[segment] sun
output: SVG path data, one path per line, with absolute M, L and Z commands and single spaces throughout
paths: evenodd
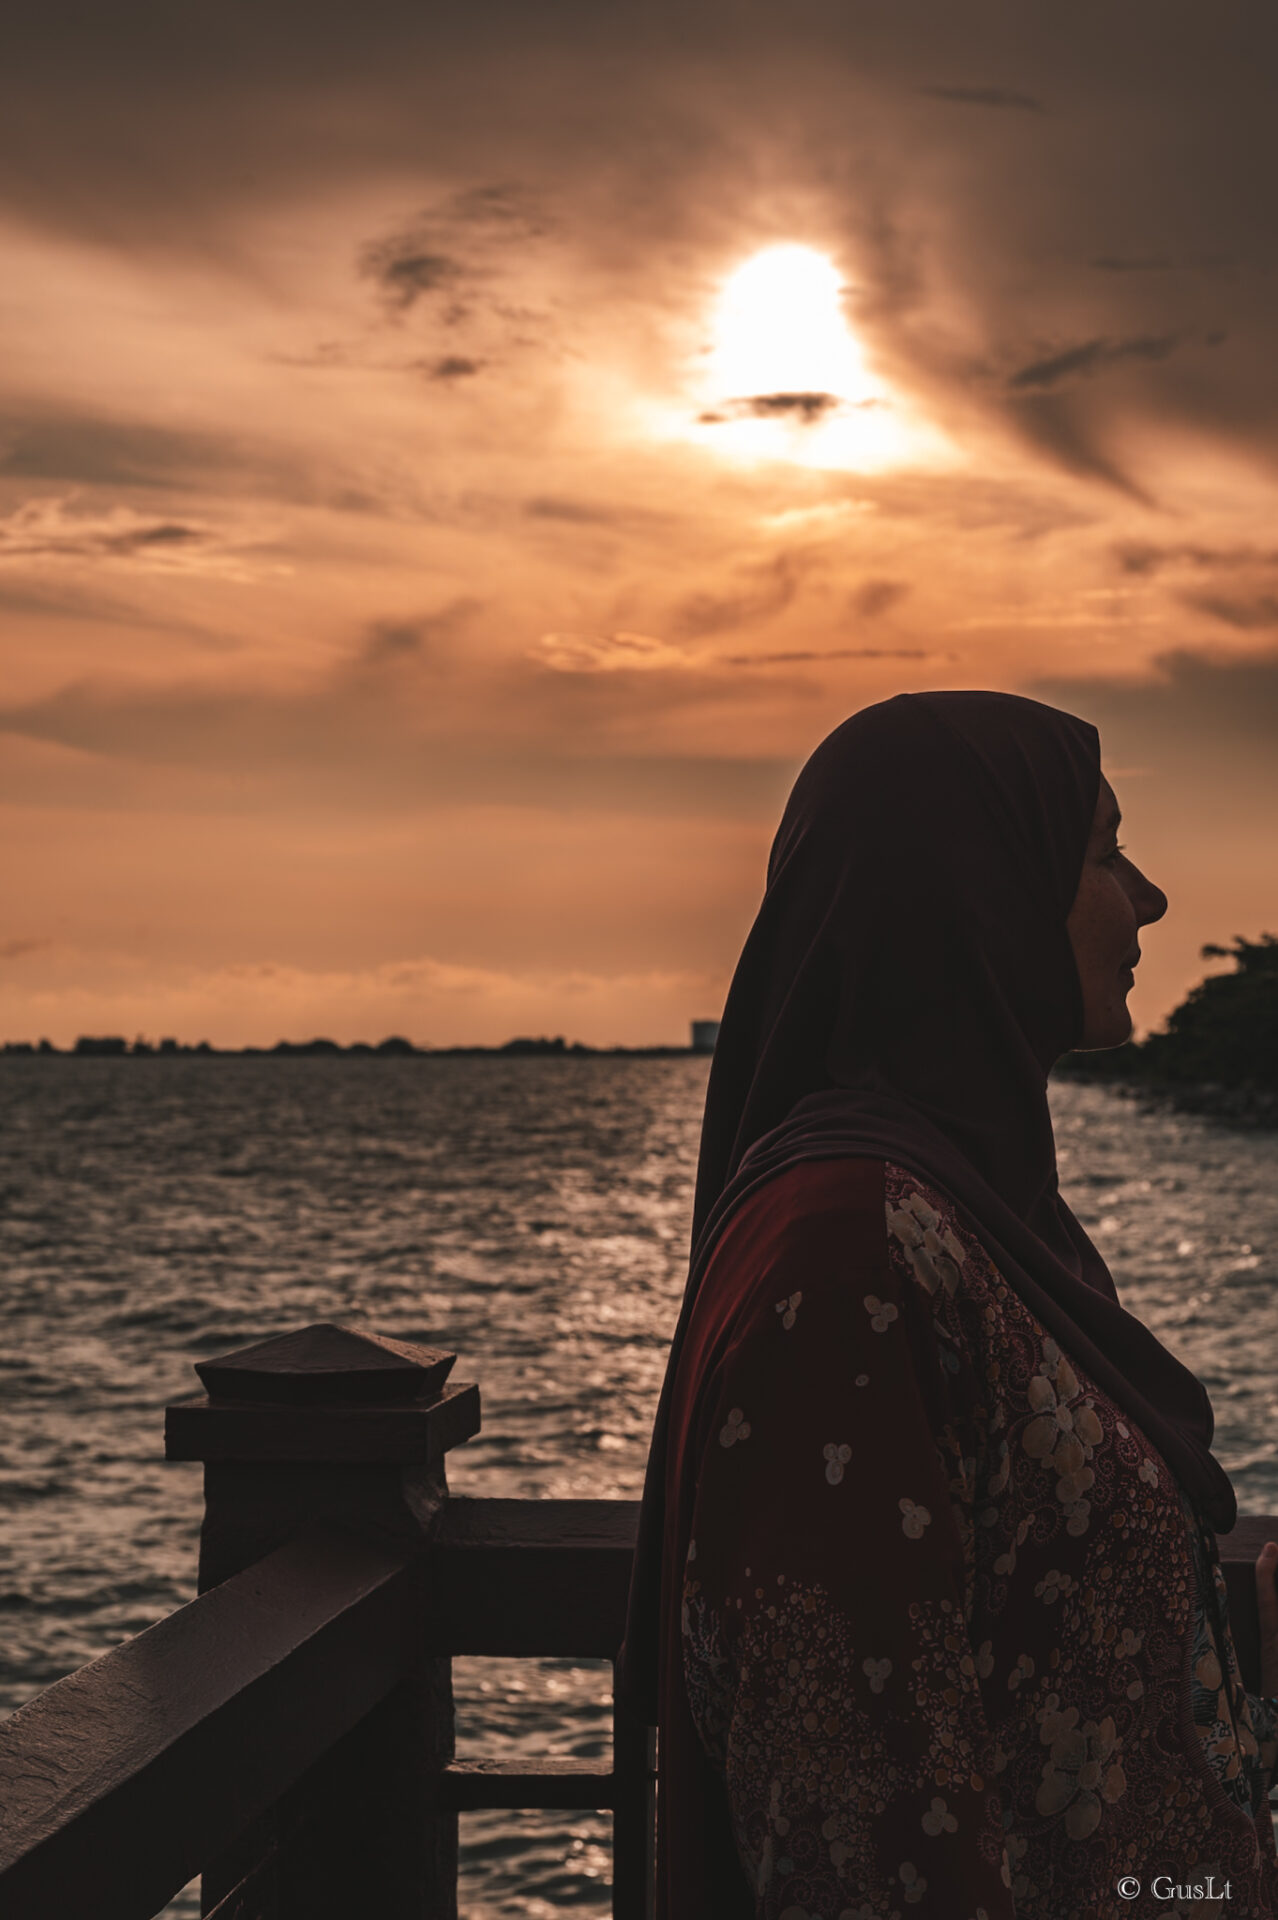
M 724 282 L 712 315 L 712 343 L 698 387 L 698 409 L 690 436 L 723 454 L 743 460 L 782 460 L 809 466 L 865 471 L 935 460 L 939 441 L 871 369 L 846 317 L 846 282 L 832 259 L 811 246 L 789 243 L 770 246 L 747 259 Z
M 812 248 L 796 244 L 773 246 L 743 263 L 729 278 L 719 298 L 709 372 L 712 385 L 723 398 L 792 393 L 827 393 L 843 401 L 871 397 L 874 388 L 844 317 L 841 301 L 844 282 L 833 262 Z

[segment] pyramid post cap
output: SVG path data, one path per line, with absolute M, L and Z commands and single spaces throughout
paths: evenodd
M 195 1369 L 211 1400 L 301 1405 L 356 1406 L 419 1404 L 437 1398 L 456 1360 L 455 1353 L 323 1321 L 196 1364 Z

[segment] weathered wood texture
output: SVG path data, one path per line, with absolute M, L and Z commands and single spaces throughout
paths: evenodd
M 221 1848 L 372 1714 L 411 1671 L 420 1595 L 413 1570 L 382 1549 L 338 1535 L 307 1535 L 39 1695 L 0 1726 L 0 1911 L 7 1920 L 56 1920 L 77 1914 L 100 1920 L 141 1920 L 157 1911 Z

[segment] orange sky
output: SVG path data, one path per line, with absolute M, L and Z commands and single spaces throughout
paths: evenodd
M 759 893 L 769 838 L 797 764 L 847 712 L 903 688 L 988 685 L 1037 694 L 1098 721 L 1132 853 L 1173 897 L 1168 921 L 1147 936 L 1134 1012 L 1151 1025 L 1201 973 L 1200 944 L 1277 927 L 1278 355 L 1274 355 L 1278 188 L 1271 133 L 1278 16 L 1228 5 L 799 4 L 790 8 L 475 4 L 446 23 L 400 4 L 168 8 L 80 3 L 31 15 L 0 73 L 0 802 L 3 812 L 0 1038 L 111 1032 L 232 1043 L 311 1037 L 497 1042 L 519 1031 L 625 1043 L 684 1039 L 689 1017 L 715 1014 Z M 790 247 L 789 262 L 733 280 L 758 255 Z

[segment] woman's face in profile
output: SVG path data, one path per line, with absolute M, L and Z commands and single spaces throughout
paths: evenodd
M 1117 799 L 1103 775 L 1077 893 L 1067 923 L 1083 998 L 1083 1032 L 1078 1044 L 1085 1050 L 1119 1046 L 1130 1037 L 1132 1025 L 1126 1002 L 1139 956 L 1138 929 L 1163 917 L 1168 905 L 1166 896 L 1127 858 L 1117 840 L 1120 815 Z

